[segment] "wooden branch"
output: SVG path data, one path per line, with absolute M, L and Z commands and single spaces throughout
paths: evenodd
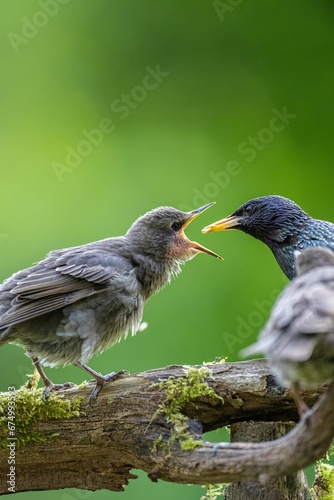
M 289 475 L 279 476 L 273 476 L 264 481 L 242 481 L 231 483 L 224 489 L 224 500 L 257 500 L 261 499 L 270 500 L 288 499 L 301 500 L 305 500 L 308 496 L 309 489 L 307 479 L 303 469 Z M 231 442 L 250 442 L 271 441 L 280 438 L 285 435 L 294 428 L 295 424 L 292 422 L 239 422 L 231 425 L 231 434 L 230 438 Z
M 277 385 L 268 370 L 265 360 L 253 360 L 239 363 L 221 363 L 196 367 L 172 366 L 129 376 L 106 385 L 92 408 L 88 405 L 88 396 L 92 387 L 91 383 L 83 388 L 65 390 L 50 399 L 48 409 L 65 397 L 65 405 L 72 403 L 81 395 L 80 415 L 69 418 L 55 418 L 64 415 L 56 409 L 45 417 L 45 409 L 40 402 L 40 390 L 27 399 L 24 405 L 18 404 L 20 391 L 10 396 L 17 403 L 15 418 L 30 421 L 30 426 L 21 445 L 8 441 L 9 431 L 5 424 L 6 416 L 1 417 L 6 394 L 0 400 L 0 439 L 5 448 L 0 449 L 0 493 L 67 488 L 79 488 L 91 490 L 106 489 L 120 492 L 128 481 L 136 477 L 129 471 L 133 468 L 145 470 L 151 479 L 191 484 L 208 484 L 258 479 L 276 475 L 288 475 L 310 464 L 325 454 L 334 434 L 334 387 L 305 391 L 302 395 L 308 405 L 313 405 L 321 392 L 325 394 L 313 409 L 289 434 L 272 442 L 252 443 L 211 443 L 203 440 L 203 433 L 233 423 L 247 420 L 290 421 L 298 420 L 295 404 L 290 393 Z M 184 420 L 173 420 L 173 414 L 169 413 L 174 395 L 177 402 L 183 401 L 180 415 Z M 32 400 L 38 403 L 44 416 L 30 418 L 34 410 Z M 205 376 L 196 389 L 194 381 L 189 375 L 198 373 Z M 10 470 L 9 458 L 11 451 L 8 444 L 14 448 L 14 471 Z M 11 471 L 15 490 L 10 490 L 8 481 Z M 181 393 L 181 386 L 190 388 L 185 397 Z M 167 393 L 173 385 L 176 391 L 172 397 Z M 26 429 L 16 425 L 17 439 L 21 437 L 18 429 Z M 177 428 L 181 421 L 184 429 Z M 22 409 L 28 417 L 21 415 Z

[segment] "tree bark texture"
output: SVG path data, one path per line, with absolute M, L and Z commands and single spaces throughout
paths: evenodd
M 63 488 L 79 488 L 91 490 L 107 489 L 120 492 L 130 479 L 136 479 L 130 470 L 136 468 L 147 472 L 152 481 L 162 480 L 188 484 L 210 484 L 245 481 L 266 481 L 274 476 L 290 476 L 323 456 L 330 445 L 334 432 L 334 386 L 301 392 L 305 402 L 311 407 L 321 397 L 312 410 L 299 421 L 295 403 L 290 392 L 277 385 L 269 371 L 265 359 L 236 363 L 220 363 L 202 366 L 171 366 L 128 376 L 106 385 L 91 408 L 87 401 L 93 383 L 81 388 L 72 388 L 51 396 L 55 405 L 60 399 L 66 405 L 81 397 L 78 413 L 68 418 L 63 418 L 56 413 L 34 419 L 30 418 L 30 400 L 16 407 L 16 418 L 20 419 L 20 412 L 24 409 L 27 426 L 20 427 L 29 439 L 25 439 L 15 447 L 15 491 L 48 490 Z M 235 442 L 236 432 L 231 443 L 212 443 L 205 440 L 203 433 L 225 426 L 245 421 L 264 422 L 299 422 L 288 434 L 269 442 Z M 9 493 L 7 480 L 10 476 L 10 452 L 8 436 L 10 425 L 6 426 L 8 394 L 4 393 L 0 399 L 0 473 L 0 494 Z M 201 381 L 196 388 L 193 376 L 201 372 Z M 34 401 L 41 396 L 39 390 L 32 393 Z M 21 437 L 17 427 L 17 438 Z
M 230 484 L 225 490 L 225 500 L 257 500 L 261 499 L 272 500 L 306 500 L 308 497 L 308 486 L 306 476 L 302 469 L 290 475 L 277 477 L 273 476 L 264 481 L 242 481 Z M 295 423 L 291 422 L 242 422 L 231 425 L 231 442 L 248 442 L 271 441 L 282 437 L 295 427 Z

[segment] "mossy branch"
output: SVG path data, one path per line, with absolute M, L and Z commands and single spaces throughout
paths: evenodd
M 326 452 L 334 434 L 334 388 L 306 391 L 302 394 L 308 405 L 312 406 L 321 392 L 325 394 L 310 413 L 287 435 L 272 442 L 252 443 L 210 443 L 204 439 L 203 433 L 237 422 L 248 421 L 298 421 L 295 404 L 290 393 L 276 384 L 263 359 L 238 363 L 221 363 L 191 367 L 183 366 L 172 366 L 129 376 L 106 385 L 92 408 L 87 403 L 92 384 L 76 389 L 69 389 L 51 397 L 47 404 L 41 403 L 41 389 L 26 389 L 0 394 L 0 434 L 2 446 L 0 450 L 0 494 L 10 493 L 10 473 L 15 484 L 14 491 L 45 490 L 64 488 L 79 488 L 91 490 L 106 489 L 120 492 L 128 481 L 137 477 L 130 473 L 132 467 L 146 471 L 151 479 L 191 484 L 213 484 L 246 480 L 252 480 L 275 475 L 288 475 L 312 463 Z

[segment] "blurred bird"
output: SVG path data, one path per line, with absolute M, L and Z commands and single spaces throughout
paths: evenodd
M 181 271 L 180 265 L 201 252 L 222 259 L 219 255 L 188 239 L 183 231 L 189 223 L 214 203 L 210 203 L 190 212 L 183 212 L 171 207 L 162 207 L 152 210 L 136 220 L 124 236 L 114 237 L 75 247 L 52 251 L 41 261 L 31 267 L 16 273 L 0 285 L 0 344 L 13 343 L 23 347 L 34 363 L 45 385 L 43 396 L 45 401 L 50 392 L 73 384 L 53 384 L 45 374 L 41 365 L 53 367 L 75 365 L 84 369 L 96 379 L 96 385 L 89 398 L 92 403 L 105 383 L 122 375 L 125 371 L 103 375 L 85 365 L 95 353 L 100 353 L 117 342 L 130 331 L 134 335 L 140 326 L 145 302 Z
M 267 357 L 272 368 L 282 384 L 291 387 L 300 415 L 306 411 L 307 407 L 299 395 L 299 384 L 306 386 L 315 386 L 334 381 L 334 254 L 331 250 L 320 247 L 311 247 L 304 250 L 296 258 L 297 278 L 287 285 L 278 299 L 264 328 L 257 342 L 242 351 L 242 355 L 246 356 L 262 352 Z
M 205 233 L 233 229 L 238 229 L 260 240 L 270 248 L 282 270 L 291 281 L 296 275 L 294 252 L 312 246 L 318 246 L 327 247 L 334 251 L 334 227 L 333 223 L 312 218 L 295 203 L 289 199 L 279 196 L 265 196 L 250 200 L 237 209 L 233 214 L 206 227 L 201 231 Z

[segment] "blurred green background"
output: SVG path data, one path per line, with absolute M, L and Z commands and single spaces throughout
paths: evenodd
M 266 246 L 239 232 L 201 235 L 200 228 L 230 213 L 250 197 L 277 193 L 292 198 L 313 216 L 334 221 L 333 195 L 334 71 L 334 8 L 332 0 L 271 2 L 174 0 L 168 2 L 96 0 L 92 2 L 73 0 L 2 0 L 0 7 L 1 21 L 1 168 L 0 275 L 2 279 L 40 259 L 51 249 L 67 247 L 123 233 L 138 216 L 157 206 L 166 204 L 188 210 L 212 201 L 218 202 L 187 229 L 187 235 L 224 256 L 223 263 L 203 254 L 186 265 L 181 276 L 146 305 L 144 316 L 149 328 L 92 360 L 89 366 L 103 372 L 125 368 L 134 372 L 176 363 L 193 365 L 222 355 L 237 361 L 239 350 L 253 341 L 266 319 L 273 297 L 287 282 Z M 199 487 L 162 483 L 152 484 L 143 473 L 127 487 L 122 499 L 199 499 L 204 491 Z M 0 389 L 21 385 L 32 370 L 29 359 L 15 346 L 4 346 L 0 352 Z M 119 494 L 103 491 L 94 493 L 72 490 L 65 492 L 24 493 L 20 499 L 118 498 Z M 79 369 L 53 369 L 51 380 L 81 382 L 86 376 Z

